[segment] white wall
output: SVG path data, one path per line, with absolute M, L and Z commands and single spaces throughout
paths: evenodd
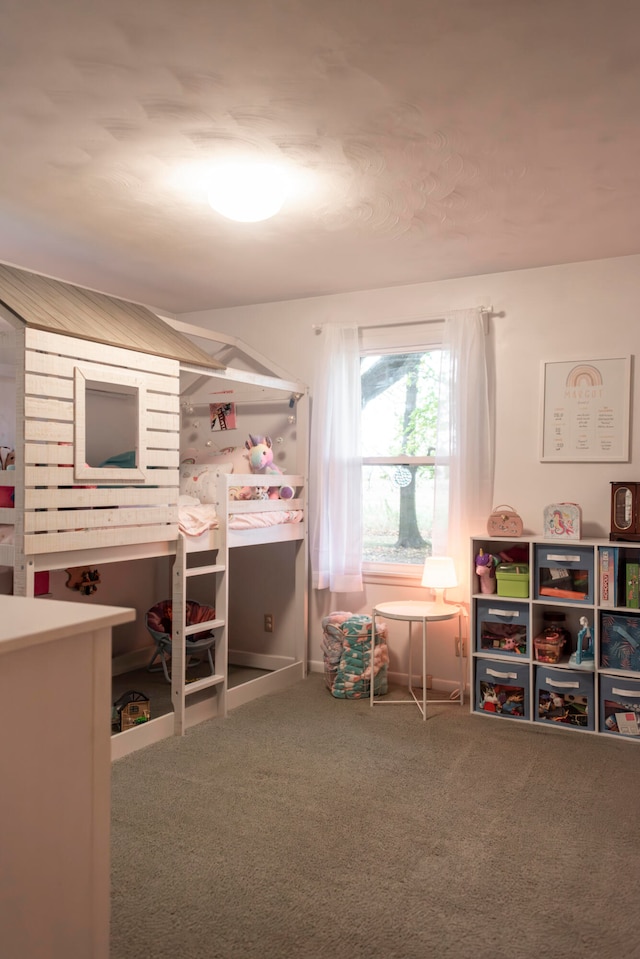
M 438 314 L 446 310 L 491 304 L 498 315 L 491 320 L 489 351 L 495 370 L 496 442 L 494 504 L 512 504 L 523 517 L 526 532 L 541 533 L 543 508 L 551 502 L 570 501 L 582 505 L 585 536 L 608 536 L 610 481 L 640 479 L 640 418 L 632 417 L 630 462 L 625 464 L 579 464 L 539 463 L 539 431 L 541 368 L 542 361 L 589 359 L 640 353 L 640 326 L 637 315 L 640 298 L 640 255 L 607 260 L 565 265 L 348 294 L 181 315 L 182 320 L 235 335 L 274 360 L 296 377 L 313 386 L 317 348 L 313 324 L 354 320 L 361 325 L 395 322 Z M 320 662 L 320 618 L 331 609 L 369 610 L 375 601 L 420 595 L 409 587 L 368 585 L 364 596 L 331 596 L 323 593 L 310 597 L 311 629 L 310 660 Z M 459 663 L 451 656 L 444 625 L 433 633 L 437 643 L 428 671 L 454 685 Z M 403 631 L 391 630 L 394 669 L 404 669 Z

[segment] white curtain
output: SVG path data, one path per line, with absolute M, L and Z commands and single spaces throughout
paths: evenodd
M 345 593 L 362 591 L 362 493 L 360 421 L 361 412 L 360 363 L 358 327 L 326 324 L 318 338 L 321 353 L 312 393 L 313 401 L 310 446 L 310 544 L 313 588 Z
M 458 311 L 445 319 L 443 336 L 442 365 L 436 456 L 436 468 L 433 555 L 448 555 L 454 558 L 460 587 L 456 592 L 448 590 L 448 595 L 461 601 L 468 597 L 470 581 L 470 536 L 484 529 L 492 507 L 491 501 L 493 482 L 493 435 L 490 408 L 489 382 L 483 317 L 478 310 Z

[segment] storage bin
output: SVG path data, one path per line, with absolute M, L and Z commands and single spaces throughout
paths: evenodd
M 529 665 L 525 663 L 518 663 L 495 660 L 478 659 L 476 663 L 475 708 L 477 712 L 492 713 L 503 718 L 523 719 L 528 720 L 530 716 L 529 693 Z
M 594 561 L 593 550 L 587 547 L 549 546 L 535 545 L 534 594 L 535 599 L 556 599 L 566 603 L 592 604 L 594 600 Z
M 335 611 L 322 619 L 323 636 L 322 647 L 323 651 L 325 683 L 335 698 L 358 699 L 370 696 L 371 662 L 371 617 L 364 614 L 357 615 L 346 611 Z M 374 695 L 385 695 L 388 691 L 388 626 L 379 618 L 376 623 L 374 662 Z
M 529 655 L 529 612 L 528 605 L 524 603 L 501 603 L 495 599 L 492 600 L 476 600 L 476 650 L 512 657 Z
M 600 675 L 599 713 L 600 731 L 613 733 L 624 736 L 635 737 L 640 736 L 640 679 Z
M 594 678 L 593 674 L 549 667 L 535 667 L 536 671 L 534 711 L 534 722 L 554 723 L 571 727 L 591 730 L 595 729 L 594 688 Z
M 520 598 L 528 598 L 529 594 L 529 568 L 528 564 L 505 563 L 498 565 L 496 570 L 497 588 L 497 594 L 501 596 Z
M 628 615 L 601 612 L 600 617 L 600 666 L 606 669 L 617 669 L 640 672 L 640 615 Z
M 561 659 L 565 644 L 565 637 L 557 632 L 551 632 L 547 634 L 544 633 L 534 638 L 534 647 L 535 657 L 537 661 L 557 664 Z

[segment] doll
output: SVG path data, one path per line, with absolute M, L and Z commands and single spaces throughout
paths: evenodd
M 483 593 L 496 593 L 496 579 L 495 570 L 497 563 L 496 557 L 489 553 L 485 553 L 481 547 L 478 554 L 475 559 L 476 567 L 476 573 L 479 578 L 480 584 L 480 591 Z

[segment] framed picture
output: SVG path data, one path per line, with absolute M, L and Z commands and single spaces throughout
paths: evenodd
M 631 356 L 600 359 L 544 362 L 542 372 L 541 462 L 629 462 L 630 403 L 631 395 Z
M 210 427 L 211 431 L 222 431 L 232 429 L 236 429 L 236 407 L 235 403 L 214 403 L 210 405 Z

